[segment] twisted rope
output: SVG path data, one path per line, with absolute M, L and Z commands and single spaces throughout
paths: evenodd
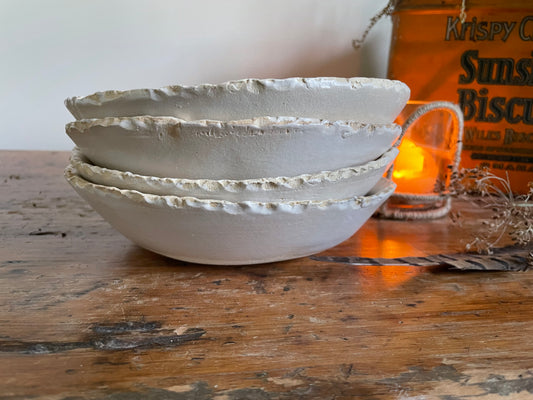
M 443 192 L 432 195 L 423 195 L 411 193 L 394 193 L 386 203 L 380 208 L 379 212 L 380 216 L 387 218 L 400 219 L 431 219 L 443 217 L 451 210 L 451 196 L 447 193 Z M 406 132 L 413 123 L 426 113 L 436 110 L 443 110 L 451 113 L 457 130 L 457 138 L 454 151 L 453 162 L 449 167 L 452 174 L 457 172 L 461 156 L 462 148 L 462 141 L 464 129 L 464 119 L 462 111 L 458 105 L 447 101 L 435 101 L 418 107 L 408 118 L 402 126 L 402 132 L 394 147 L 399 147 Z M 417 209 L 399 209 L 390 205 L 396 201 L 400 201 L 406 205 L 421 206 Z M 388 179 L 392 179 L 394 163 L 385 174 Z
M 369 23 L 362 35 L 361 38 L 352 40 L 352 46 L 357 50 L 361 48 L 369 33 L 374 26 L 385 16 L 390 16 L 393 12 L 399 0 L 390 0 L 384 8 L 371 18 Z M 466 12 L 466 0 L 461 0 L 461 6 L 459 15 L 461 23 L 465 22 L 467 17 Z

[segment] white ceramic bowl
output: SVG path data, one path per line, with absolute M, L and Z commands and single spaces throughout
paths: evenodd
M 400 81 L 374 78 L 345 78 L 320 77 L 314 78 L 260 79 L 248 79 L 228 82 L 220 84 L 206 84 L 195 86 L 170 86 L 159 89 L 139 89 L 123 91 L 114 90 L 95 93 L 85 97 L 72 97 L 65 100 L 65 105 L 76 119 L 134 116 L 140 115 L 171 116 L 187 120 L 211 119 L 225 121 L 266 116 L 291 116 L 337 120 L 354 120 L 370 123 L 392 123 L 405 105 L 410 95 L 409 87 Z
M 401 127 L 395 124 L 375 125 L 352 122 L 331 122 L 314 119 L 283 117 L 275 118 L 269 117 L 229 122 L 205 121 L 185 121 L 170 117 L 133 117 L 81 120 L 67 124 L 66 132 L 87 158 L 93 163 L 102 167 L 130 172 L 149 176 L 194 179 L 246 179 L 319 173 L 355 165 L 360 165 L 375 159 L 388 150 L 401 133 Z
M 290 259 L 313 254 L 334 246 L 351 237 L 393 192 L 396 186 L 393 182 L 382 179 L 368 196 L 356 197 L 339 200 L 293 202 L 233 202 L 185 197 L 152 195 L 130 190 L 122 190 L 113 187 L 93 184 L 78 176 L 70 165 L 65 171 L 66 178 L 76 191 L 106 220 L 116 229 L 139 246 L 169 257 L 191 262 L 209 264 L 232 265 L 260 263 Z
M 164 178 L 140 175 L 101 167 L 90 163 L 76 147 L 72 153 L 70 161 L 81 177 L 93 183 L 125 189 L 136 190 L 144 193 L 219 200 L 238 201 L 285 201 L 342 199 L 347 197 L 364 195 L 372 189 L 395 159 L 399 152 L 397 148 L 391 148 L 379 158 L 363 165 L 315 174 L 308 174 L 291 177 L 278 177 L 243 180 L 223 180 Z

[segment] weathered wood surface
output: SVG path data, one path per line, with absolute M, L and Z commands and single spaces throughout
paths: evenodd
M 68 160 L 68 153 L 1 151 L 0 156 L 0 399 L 214 399 L 221 400 L 244 399 L 533 399 L 533 272 L 458 272 L 439 267 L 368 267 L 316 261 L 309 257 L 275 264 L 237 267 L 218 267 L 188 264 L 158 256 L 133 245 L 94 213 L 63 180 L 62 171 Z M 468 219 L 461 228 L 445 219 L 427 222 L 402 222 L 371 219 L 353 238 L 321 255 L 384 257 L 413 256 L 461 251 L 477 222 Z

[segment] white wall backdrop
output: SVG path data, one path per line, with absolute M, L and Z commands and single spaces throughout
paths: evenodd
M 232 79 L 301 76 L 385 76 L 391 28 L 388 18 L 380 21 L 372 31 L 362 49 L 354 51 L 351 40 L 361 36 L 371 17 L 385 5 L 386 0 L 88 0 L 0 0 L 0 108 L 1 112 L 0 149 L 26 149 L 69 150 L 74 146 L 64 132 L 64 124 L 72 119 L 63 104 L 64 98 L 75 95 L 87 95 L 99 90 L 156 87 L 174 84 L 217 83 Z

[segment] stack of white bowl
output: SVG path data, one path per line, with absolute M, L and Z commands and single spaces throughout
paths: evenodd
M 66 132 L 76 145 L 65 174 L 70 184 L 95 210 L 121 233 L 142 247 L 173 258 L 191 262 L 213 264 L 246 264 L 276 261 L 309 255 L 336 245 L 352 236 L 360 227 L 393 192 L 396 185 L 382 177 L 399 152 L 395 146 L 402 129 L 393 122 L 408 100 L 409 88 L 401 82 L 382 79 L 362 78 L 290 78 L 234 81 L 216 85 L 174 86 L 157 89 L 99 92 L 89 96 L 68 98 L 64 103 L 77 120 L 66 125 Z

